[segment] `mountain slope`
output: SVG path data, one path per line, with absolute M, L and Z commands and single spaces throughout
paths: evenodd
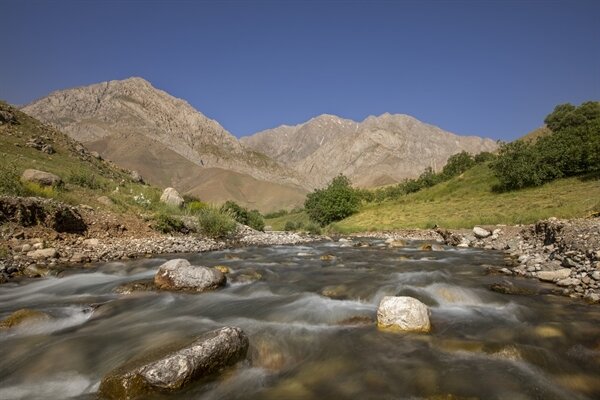
M 449 156 L 464 150 L 473 153 L 485 151 L 493 151 L 498 147 L 494 141 L 472 136 L 461 136 L 450 133 L 406 115 L 392 115 L 387 113 L 377 117 L 371 116 L 360 123 L 330 115 L 322 115 L 297 126 L 284 126 L 264 131 L 241 139 L 242 143 L 250 148 L 257 149 L 297 172 L 308 187 L 319 187 L 325 185 L 339 173 L 344 173 L 358 186 L 371 187 L 398 182 L 406 178 L 417 177 L 427 166 L 438 170 L 442 168 Z
M 140 78 L 130 78 L 120 81 L 110 81 L 83 87 L 57 91 L 24 107 L 23 111 L 43 121 L 54 125 L 73 138 L 85 144 L 87 148 L 97 151 L 104 157 L 128 168 L 140 171 L 147 181 L 163 186 L 173 186 L 184 192 L 194 192 L 204 199 L 232 199 L 247 205 L 253 205 L 263 210 L 268 209 L 259 201 L 249 204 L 243 198 L 229 197 L 230 192 L 203 193 L 202 169 L 215 168 L 231 172 L 236 178 L 248 183 L 249 191 L 253 186 L 250 182 L 265 181 L 272 187 L 282 186 L 277 192 L 288 197 L 281 198 L 281 204 L 299 204 L 305 193 L 293 173 L 259 152 L 245 148 L 217 122 L 206 117 L 186 102 L 155 88 L 148 82 Z M 245 196 L 256 199 L 261 192 L 256 191 Z

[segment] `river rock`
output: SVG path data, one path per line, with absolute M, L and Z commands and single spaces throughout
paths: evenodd
M 481 239 L 486 238 L 492 234 L 492 233 L 487 230 L 483 228 L 477 226 L 473 228 L 473 234 L 474 234 L 476 238 Z
M 565 279 L 559 280 L 556 284 L 559 286 L 567 287 L 570 286 L 576 286 L 580 284 L 581 284 L 581 280 L 576 278 L 567 278 Z
M 136 293 L 145 292 L 151 291 L 156 289 L 153 281 L 149 279 L 145 279 L 143 280 L 138 280 L 130 282 L 125 283 L 118 286 L 114 289 L 114 292 L 125 295 L 128 295 Z
M 29 257 L 38 260 L 52 258 L 57 258 L 58 254 L 56 249 L 52 248 L 48 248 L 46 249 L 40 249 L 28 252 L 27 255 Z
M 35 310 L 29 309 L 21 309 L 16 311 L 0 322 L 0 330 L 7 329 L 31 323 L 47 321 L 51 317 L 46 313 Z
M 59 185 L 63 182 L 60 177 L 54 174 L 43 171 L 32 169 L 26 169 L 21 176 L 21 180 L 27 182 L 32 182 L 38 184 L 42 186 L 55 186 Z
M 402 240 L 392 240 L 389 242 L 386 241 L 391 248 L 399 248 L 404 247 L 406 246 L 406 242 Z
M 408 332 L 421 332 L 426 333 L 431 330 L 431 326 L 429 318 L 429 310 L 427 306 L 415 298 L 404 296 L 385 296 L 380 303 L 377 312 L 377 323 L 379 328 L 388 329 L 395 331 Z
M 552 282 L 556 280 L 562 280 L 568 278 L 572 271 L 568 268 L 563 268 L 553 271 L 541 271 L 537 272 L 537 276 L 539 280 L 545 281 Z
M 192 266 L 186 259 L 173 259 L 161 265 L 154 278 L 154 282 L 157 288 L 163 290 L 178 290 L 198 292 L 213 290 L 226 284 L 226 278 L 224 274 L 218 270 L 201 266 Z
M 98 392 L 98 397 L 102 399 L 129 399 L 146 398 L 155 393 L 165 393 L 177 391 L 194 381 L 210 375 L 225 367 L 233 365 L 246 357 L 249 345 L 248 338 L 242 330 L 236 327 L 226 327 L 206 333 L 186 346 L 174 351 L 160 352 L 156 355 L 148 355 L 143 358 L 128 362 L 110 372 L 102 379 Z
M 169 187 L 163 191 L 163 192 L 160 198 L 160 201 L 168 205 L 179 207 L 184 203 L 184 200 L 180 195 L 176 189 Z

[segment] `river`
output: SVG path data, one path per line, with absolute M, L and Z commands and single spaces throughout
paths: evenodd
M 503 265 L 503 253 L 483 250 L 447 248 L 442 251 L 421 251 L 416 241 L 403 248 L 388 249 L 382 240 L 365 239 L 370 247 L 344 247 L 344 243 L 330 242 L 307 245 L 248 248 L 106 263 L 64 271 L 59 277 L 26 280 L 0 286 L 0 319 L 21 308 L 31 308 L 49 313 L 54 319 L 0 333 L 0 399 L 93 399 L 103 375 L 128 359 L 158 347 L 190 339 L 200 333 L 226 325 L 240 326 L 250 338 L 249 359 L 213 378 L 202 381 L 174 395 L 155 397 L 185 399 L 588 399 L 600 398 L 600 307 L 549 294 L 522 296 L 498 294 L 487 289 L 492 282 L 519 279 L 486 274 L 484 265 Z M 262 276 L 258 281 L 231 283 L 221 290 L 200 294 L 149 292 L 125 296 L 113 291 L 123 283 L 152 277 L 161 263 L 170 258 L 187 258 L 192 264 L 209 266 L 226 265 L 235 274 Z M 431 308 L 431 334 L 402 334 L 379 331 L 374 323 L 378 302 L 386 295 L 406 295 L 418 298 Z M 543 289 L 545 283 L 518 282 Z M 322 261 L 321 255 L 335 255 L 332 261 Z M 91 305 L 103 304 L 93 312 Z

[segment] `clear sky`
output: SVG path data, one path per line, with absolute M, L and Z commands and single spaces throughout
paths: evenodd
M 407 114 L 458 134 L 474 134 L 509 141 L 541 125 L 544 118 L 558 103 L 600 100 L 600 1 L 289 1 L 230 1 L 212 2 L 190 1 L 0 1 L 0 99 L 22 105 L 58 89 L 139 75 L 165 91 L 183 99 L 239 137 L 279 125 L 300 123 L 323 112 L 357 120 L 386 112 Z

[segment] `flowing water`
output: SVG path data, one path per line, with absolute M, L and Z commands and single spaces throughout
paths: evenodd
M 239 326 L 250 336 L 249 360 L 215 377 L 198 383 L 176 394 L 156 398 L 201 399 L 472 399 L 600 399 L 600 308 L 553 295 L 517 296 L 499 294 L 488 290 L 490 282 L 509 278 L 486 275 L 483 264 L 502 265 L 502 253 L 471 249 L 449 249 L 437 252 L 419 251 L 417 242 L 400 249 L 387 249 L 382 241 L 371 240 L 368 248 L 342 247 L 340 243 L 238 249 L 199 254 L 172 255 L 167 258 L 185 257 L 197 265 L 226 265 L 235 273 L 261 274 L 259 281 L 229 284 L 219 291 L 201 294 L 151 292 L 125 296 L 114 293 L 115 287 L 127 282 L 152 277 L 166 257 L 100 264 L 90 268 L 71 270 L 59 277 L 0 285 L 0 319 L 23 307 L 45 311 L 55 318 L 0 334 L 0 399 L 93 399 L 103 375 L 133 356 L 226 325 Z M 378 331 L 374 323 L 378 303 L 384 295 L 410 295 L 430 305 L 433 331 L 429 334 L 403 334 Z M 331 299 L 321 294 L 325 288 L 343 299 Z M 320 255 L 335 254 L 334 261 L 321 261 Z M 89 305 L 103 303 L 94 313 Z M 542 285 L 528 280 L 528 285 Z

